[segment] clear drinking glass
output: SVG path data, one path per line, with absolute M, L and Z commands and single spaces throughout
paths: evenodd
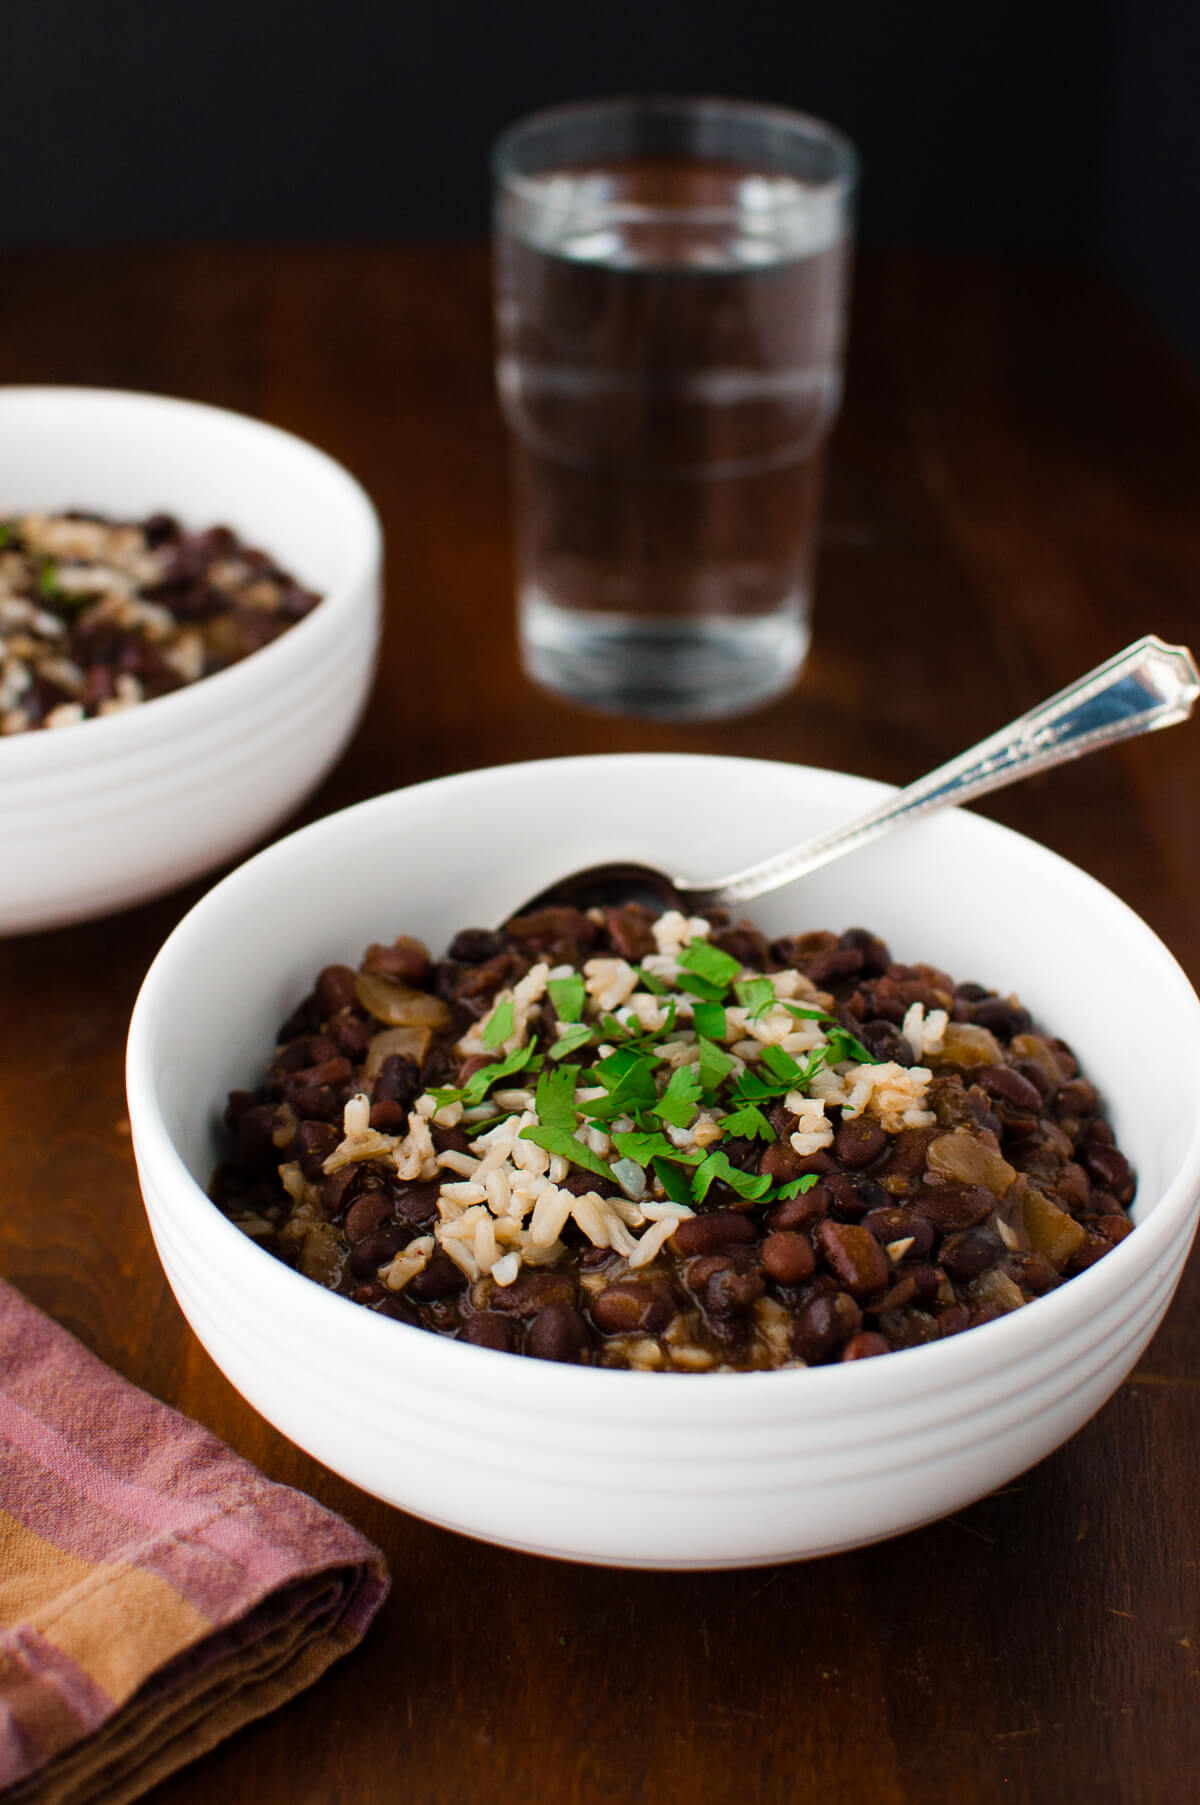
M 565 106 L 516 123 L 494 150 L 497 384 L 514 445 L 520 640 L 525 668 L 541 684 L 583 703 L 662 719 L 699 719 L 742 713 L 785 690 L 803 663 L 810 637 L 811 580 L 823 446 L 839 405 L 856 159 L 849 141 L 819 121 L 776 108 L 710 99 L 630 98 Z

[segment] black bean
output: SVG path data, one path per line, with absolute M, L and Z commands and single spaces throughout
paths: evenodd
M 864 928 L 852 927 L 843 932 L 839 940 L 840 946 L 854 948 L 863 955 L 862 974 L 866 979 L 884 975 L 891 962 L 890 952 L 885 942 Z
M 342 1137 L 333 1125 L 324 1121 L 302 1121 L 297 1132 L 297 1141 L 300 1165 L 306 1177 L 314 1180 L 323 1176 L 323 1163 L 339 1144 Z
M 908 1250 L 914 1259 L 924 1259 L 930 1252 L 933 1246 L 935 1234 L 932 1224 L 913 1210 L 895 1205 L 871 1210 L 863 1219 L 861 1226 L 869 1231 L 884 1246 L 897 1241 L 911 1239 L 912 1247 Z
M 864 965 L 864 955 L 857 946 L 835 946 L 827 950 L 803 957 L 799 967 L 812 982 L 819 987 L 835 985 L 840 981 L 862 973 Z
M 392 1189 L 393 1205 L 397 1216 L 413 1225 L 420 1226 L 429 1222 L 437 1212 L 440 1184 L 436 1181 L 402 1183 Z
M 917 1063 L 910 1043 L 895 1024 L 883 1018 L 877 1018 L 863 1023 L 858 1030 L 858 1037 L 877 1060 L 895 1063 L 907 1068 Z
M 587 1326 L 577 1310 L 564 1299 L 547 1303 L 532 1320 L 526 1338 L 526 1352 L 533 1357 L 564 1363 L 579 1363 L 590 1343 Z
M 984 1220 L 996 1207 L 996 1196 L 981 1185 L 949 1182 L 923 1191 L 911 1198 L 910 1207 L 930 1222 L 941 1234 L 972 1227 Z
M 990 1095 L 1014 1106 L 1027 1114 L 1031 1112 L 1036 1117 L 1040 1110 L 1042 1099 L 1041 1092 L 1029 1079 L 1011 1067 L 984 1067 L 973 1074 L 976 1083 L 980 1084 Z
M 328 1018 L 325 1025 L 328 1035 L 343 1056 L 355 1063 L 359 1062 L 365 1057 L 372 1035 L 372 1029 L 363 1017 L 350 1008 L 345 1008 Z
M 844 1292 L 837 1291 L 812 1297 L 798 1310 L 793 1327 L 792 1342 L 794 1352 L 810 1365 L 825 1360 L 832 1351 L 859 1331 L 862 1318 L 858 1305 Z
M 834 1154 L 845 1165 L 852 1168 L 865 1167 L 877 1158 L 888 1146 L 887 1134 L 878 1122 L 866 1116 L 860 1116 L 848 1121 L 843 1121 L 836 1131 L 834 1142 Z
M 458 1331 L 458 1339 L 474 1345 L 506 1352 L 512 1352 L 516 1346 L 517 1332 L 513 1319 L 488 1311 L 482 1311 L 471 1316 Z
M 773 1231 L 791 1231 L 810 1225 L 823 1217 L 831 1206 L 832 1200 L 831 1193 L 819 1183 L 809 1190 L 776 1205 L 768 1212 L 767 1225 Z
M 385 1100 L 371 1103 L 369 1122 L 370 1127 L 380 1133 L 395 1135 L 403 1132 L 407 1124 L 409 1113 L 401 1103 Z
M 571 1302 L 575 1296 L 575 1284 L 566 1274 L 534 1271 L 524 1267 L 510 1285 L 495 1287 L 490 1308 L 512 1315 L 531 1316 L 553 1301 Z
M 406 1323 L 412 1326 L 419 1326 L 419 1317 L 410 1304 L 398 1293 L 390 1293 L 373 1307 L 378 1315 Z
M 669 1325 L 677 1311 L 667 1288 L 648 1283 L 622 1282 L 607 1287 L 592 1298 L 590 1307 L 593 1319 L 599 1329 L 606 1334 L 659 1334 Z
M 765 1293 L 766 1285 L 760 1273 L 753 1271 L 740 1271 L 732 1266 L 712 1274 L 703 1288 L 702 1300 L 706 1310 L 714 1317 L 725 1318 L 742 1315 Z
M 843 1362 L 876 1356 L 890 1352 L 886 1339 L 876 1332 L 864 1331 L 852 1336 L 843 1349 L 841 1356 Z
M 975 1004 L 971 1011 L 971 1019 L 974 1024 L 986 1028 L 1002 1041 L 1008 1042 L 1017 1034 L 1028 1032 L 1032 1025 L 1032 1018 L 1027 1010 L 1004 998 L 992 997 Z
M 409 1281 L 406 1289 L 410 1297 L 425 1301 L 448 1296 L 462 1289 L 466 1282 L 464 1273 L 443 1249 L 437 1248 L 431 1255 L 425 1267 Z
M 1107 1145 L 1099 1140 L 1087 1145 L 1083 1150 L 1082 1161 L 1091 1177 L 1100 1185 L 1111 1192 L 1120 1204 L 1129 1204 L 1134 1196 L 1135 1178 L 1123 1154 L 1114 1146 Z
M 428 952 L 422 943 L 410 937 L 401 936 L 390 946 L 373 944 L 367 948 L 361 967 L 362 974 L 382 976 L 406 986 L 424 988 L 431 974 L 431 964 Z
M 356 1002 L 356 973 L 346 964 L 333 964 L 324 968 L 318 976 L 315 987 L 315 995 L 324 1017 L 330 1017 Z
M 383 1060 L 371 1091 L 372 1101 L 386 1101 L 398 1103 L 407 1112 L 421 1093 L 422 1081 L 420 1068 L 412 1058 L 401 1054 L 392 1054 Z
M 888 1282 L 889 1271 L 887 1259 L 875 1237 L 865 1227 L 826 1220 L 818 1224 L 814 1232 L 815 1243 L 844 1289 L 857 1297 L 882 1290 Z
M 797 1153 L 786 1139 L 780 1139 L 768 1145 L 760 1154 L 758 1168 L 760 1173 L 765 1173 L 776 1183 L 788 1183 L 805 1174 L 809 1164 L 805 1157 Z M 789 1118 L 793 1124 L 796 1118 Z
M 709 1253 L 726 1246 L 751 1243 L 758 1238 L 754 1223 L 744 1214 L 732 1209 L 721 1209 L 681 1220 L 670 1240 L 677 1254 L 686 1257 L 696 1254 Z
M 938 1254 L 938 1261 L 951 1278 L 960 1283 L 966 1283 L 993 1267 L 1004 1257 L 1006 1250 L 998 1235 L 983 1226 L 951 1234 L 944 1242 Z
M 368 1192 L 351 1203 L 346 1212 L 343 1224 L 343 1232 L 348 1245 L 353 1246 L 367 1237 L 376 1233 L 393 1217 L 391 1198 L 382 1190 Z
M 408 1243 L 411 1231 L 401 1225 L 393 1223 L 375 1232 L 366 1235 L 350 1250 L 348 1263 L 351 1271 L 358 1277 L 366 1278 L 374 1274 Z
M 447 951 L 447 959 L 463 964 L 478 965 L 495 958 L 507 949 L 503 936 L 494 931 L 481 929 L 465 929 L 456 934 Z
M 780 1284 L 793 1285 L 801 1283 L 812 1275 L 816 1262 L 812 1242 L 804 1235 L 788 1229 L 769 1233 L 762 1245 L 762 1259 L 764 1270 Z
M 237 1162 L 245 1172 L 270 1171 L 279 1165 L 279 1157 L 273 1139 L 276 1105 L 269 1103 L 241 1109 L 236 1122 Z

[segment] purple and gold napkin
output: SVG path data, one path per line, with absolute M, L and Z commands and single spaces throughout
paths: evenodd
M 304 1688 L 360 1639 L 389 1589 L 382 1555 L 350 1526 L 309 1497 L 266 1479 L 205 1430 L 121 1379 L 13 1290 L 0 1282 L 0 1798 L 70 1805 L 91 1800 L 120 1805 Z

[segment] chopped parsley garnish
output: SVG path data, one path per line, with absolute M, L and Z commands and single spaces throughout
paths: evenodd
M 769 1045 L 764 1048 L 761 1063 L 778 1082 L 786 1084 L 791 1089 L 799 1085 L 803 1077 L 802 1069 L 794 1058 L 777 1045 Z
M 693 1019 L 697 1034 L 712 1040 L 723 1040 L 727 1030 L 727 1021 L 725 1009 L 720 1004 L 702 1001 L 694 1004 Z
M 575 1092 L 580 1068 L 573 1065 L 561 1065 L 554 1069 L 543 1070 L 537 1082 L 534 1107 L 539 1120 L 544 1126 L 574 1131 L 577 1119 Z
M 697 938 L 686 944 L 677 956 L 677 963 L 682 970 L 693 974 L 723 993 L 737 977 L 741 969 L 739 961 L 715 946 L 707 939 Z
M 532 1125 L 521 1130 L 520 1138 L 540 1146 L 553 1155 L 559 1155 L 571 1163 L 608 1179 L 614 1178 L 611 1165 L 589 1148 L 586 1144 L 564 1129 Z
M 727 1184 L 743 1199 L 760 1200 L 771 1188 L 770 1174 L 752 1175 L 733 1165 L 726 1154 L 718 1149 L 708 1154 L 693 1175 L 693 1195 L 696 1202 L 702 1202 L 713 1182 L 719 1180 Z
M 663 1134 L 655 1132 L 615 1132 L 612 1136 L 613 1143 L 622 1157 L 629 1158 L 644 1166 L 652 1160 L 662 1160 L 685 1165 L 695 1165 L 700 1163 L 704 1156 L 701 1152 L 678 1149 Z
M 774 1131 L 760 1109 L 754 1103 L 747 1103 L 737 1110 L 724 1116 L 721 1121 L 722 1130 L 727 1137 L 756 1138 L 769 1142 L 775 1139 Z
M 652 1162 L 652 1168 L 663 1190 L 672 1201 L 691 1207 L 693 1203 L 693 1197 L 691 1179 L 678 1163 L 663 1158 L 655 1158 Z
M 566 978 L 550 980 L 547 985 L 547 992 L 560 1021 L 569 1024 L 581 1023 L 586 997 L 585 980 L 580 972 Z
M 491 1050 L 502 1045 L 514 1032 L 515 1024 L 515 1014 L 513 1000 L 507 999 L 496 1007 L 484 1025 L 481 1034 L 481 1043 L 484 1048 Z
M 770 1194 L 770 1201 L 785 1201 L 807 1192 L 818 1182 L 818 1174 L 810 1173 L 780 1186 Z
M 737 982 L 734 987 L 738 1003 L 745 1009 L 750 1020 L 755 1021 L 777 1002 L 774 987 L 769 978 L 761 977 Z
M 700 1048 L 699 1075 L 701 1086 L 706 1093 L 713 1094 L 734 1068 L 734 1059 L 710 1040 L 701 1037 L 699 1043 Z
M 661 1062 L 658 1056 L 650 1056 L 619 1050 L 594 1068 L 594 1074 L 609 1091 L 607 1098 L 595 1100 L 588 1105 L 589 1116 L 602 1121 L 652 1108 L 659 1099 L 654 1077 L 654 1065 Z
M 454 1102 L 461 1102 L 467 1109 L 481 1104 L 488 1091 L 500 1078 L 510 1076 L 529 1068 L 531 1072 L 540 1068 L 541 1060 L 536 1054 L 532 1045 L 527 1045 L 513 1051 L 502 1060 L 489 1063 L 477 1069 L 462 1087 L 432 1088 L 430 1092 L 440 1108 Z
M 556 1061 L 561 1060 L 592 1042 L 593 1030 L 586 1024 L 581 1022 L 569 1025 L 553 1046 L 548 1049 L 546 1058 Z
M 48 560 L 42 566 L 38 580 L 38 588 L 43 597 L 52 600 L 58 600 L 65 599 L 64 592 L 59 588 L 57 567 L 55 563 Z
M 738 1060 L 720 1043 L 731 1033 L 728 1015 L 734 999 L 749 1021 L 756 1021 L 781 1002 L 768 975 L 739 978 L 740 962 L 706 940 L 697 938 L 680 950 L 676 988 L 692 998 L 690 1016 L 676 1029 L 676 996 L 656 975 L 635 967 L 640 985 L 665 1002 L 662 1024 L 649 1029 L 629 1010 L 625 1021 L 611 1011 L 587 1019 L 587 986 L 582 972 L 549 981 L 546 991 L 559 1023 L 558 1038 L 542 1052 L 532 1043 L 476 1070 L 463 1086 L 432 1091 L 439 1106 L 456 1101 L 475 1109 L 499 1080 L 520 1073 L 536 1085 L 533 1101 L 536 1123 L 522 1129 L 521 1136 L 580 1169 L 610 1180 L 625 1167 L 652 1177 L 655 1192 L 690 1208 L 701 1206 L 718 1183 L 746 1202 L 771 1203 L 793 1199 L 819 1182 L 815 1173 L 778 1185 L 769 1174 L 742 1170 L 721 1146 L 678 1148 L 664 1129 L 688 1130 L 703 1107 L 715 1117 L 715 1138 L 771 1144 L 777 1137 L 765 1108 L 794 1091 L 805 1094 L 819 1072 L 846 1062 L 873 1063 L 869 1050 L 829 1012 L 806 1004 L 782 1003 L 795 1019 L 819 1024 L 822 1041 L 799 1058 L 773 1043 L 754 1050 L 754 1065 Z M 481 1029 L 482 1046 L 498 1050 L 516 1031 L 512 998 L 496 1005 Z M 670 1068 L 663 1048 L 674 1033 L 691 1030 L 697 1051 Z M 585 1123 L 610 1137 L 611 1155 L 603 1158 L 582 1137 Z M 595 1063 L 583 1066 L 569 1057 L 586 1049 Z M 597 1093 L 577 1103 L 579 1089 Z M 514 1113 L 498 1110 L 496 1123 Z
M 673 1071 L 664 1093 L 651 1108 L 650 1113 L 674 1126 L 682 1128 L 688 1127 L 698 1112 L 701 1096 L 701 1083 L 695 1067 L 681 1064 Z

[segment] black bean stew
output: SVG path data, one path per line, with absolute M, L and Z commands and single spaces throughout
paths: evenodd
M 881 940 L 861 928 L 768 939 L 749 923 L 662 915 L 631 906 L 583 914 L 559 907 L 458 936 L 436 964 L 414 939 L 369 947 L 359 967 L 328 966 L 288 1023 L 261 1085 L 228 1098 L 229 1153 L 214 1177 L 213 1199 L 248 1235 L 316 1281 L 383 1315 L 478 1345 L 560 1361 L 661 1371 L 748 1370 L 858 1359 L 945 1338 L 1024 1306 L 1095 1263 L 1128 1233 L 1135 1179 L 1070 1048 L 1038 1028 L 1016 998 L 952 978 L 933 965 L 897 963 Z
M 192 533 L 166 514 L 131 524 L 78 513 L 0 517 L 0 736 L 69 726 L 159 697 L 237 662 L 281 634 L 315 607 L 319 596 L 301 587 L 265 553 L 245 545 L 225 526 Z

